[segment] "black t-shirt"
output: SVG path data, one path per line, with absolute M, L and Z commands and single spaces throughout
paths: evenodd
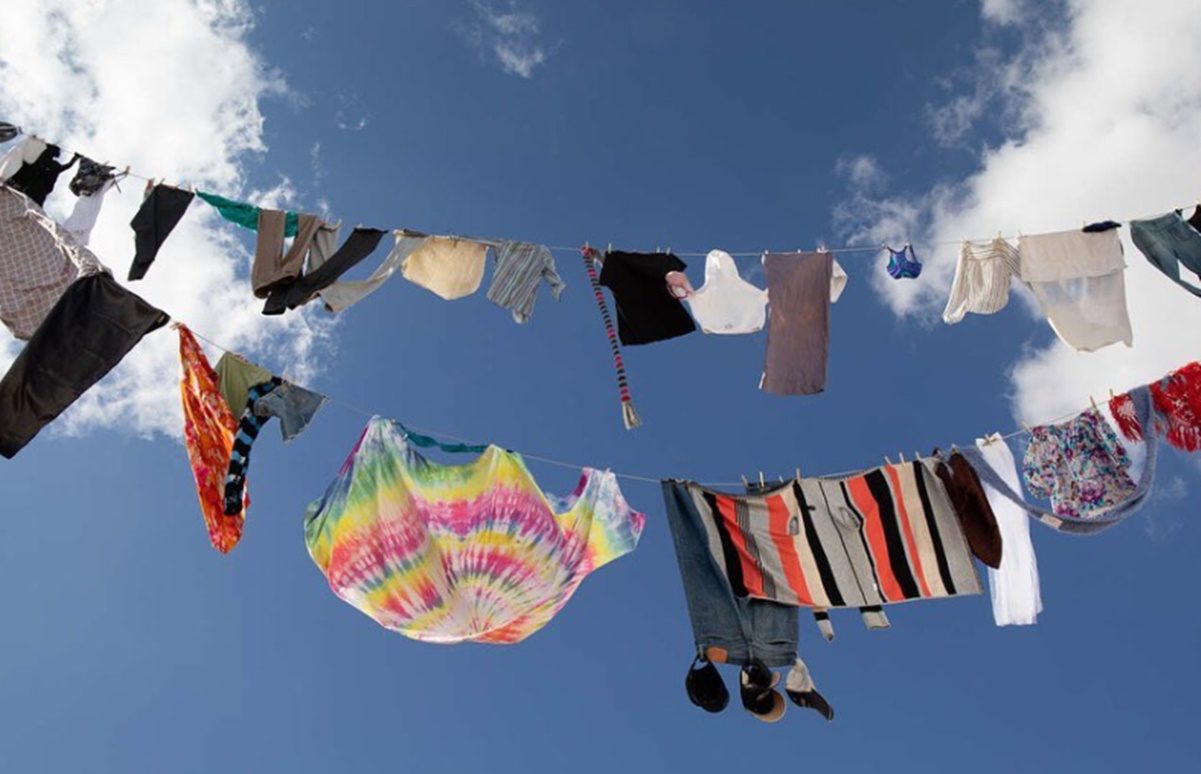
M 693 332 L 697 328 L 691 317 L 680 301 L 673 297 L 667 287 L 665 276 L 670 271 L 684 271 L 687 265 L 672 253 L 642 253 L 617 251 L 606 253 L 599 282 L 611 290 L 616 301 L 619 339 L 623 345 L 638 345 L 669 339 Z

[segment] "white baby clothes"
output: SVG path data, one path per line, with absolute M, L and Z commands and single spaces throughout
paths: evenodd
M 1029 284 L 1050 324 L 1060 339 L 1077 350 L 1089 352 L 1119 342 L 1132 346 L 1132 331 L 1127 309 L 1124 271 L 1126 266 L 1117 229 L 1091 233 L 1074 230 L 1061 232 L 1019 237 L 1020 278 Z
M 749 334 L 763 329 L 766 320 L 767 292 L 741 278 L 733 259 L 728 253 L 720 250 L 711 250 L 706 259 L 704 285 L 686 298 L 690 311 L 703 332 L 717 334 Z

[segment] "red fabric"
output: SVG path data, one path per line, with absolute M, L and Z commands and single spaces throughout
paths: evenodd
M 1156 409 L 1165 417 L 1166 425 L 1159 429 L 1169 443 L 1179 449 L 1192 452 L 1201 449 L 1201 364 L 1193 362 L 1170 374 L 1150 387 Z
M 1129 393 L 1113 396 L 1109 402 L 1109 408 L 1122 434 L 1127 440 L 1139 442 L 1144 439 L 1143 429 L 1139 423 L 1136 415 L 1134 403 Z

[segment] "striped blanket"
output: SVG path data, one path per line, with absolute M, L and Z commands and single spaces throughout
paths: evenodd
M 945 489 L 934 471 L 934 460 L 887 466 L 839 478 L 801 478 L 760 494 L 739 495 L 716 492 L 689 481 L 688 487 L 705 524 L 710 552 L 737 596 L 772 600 L 787 604 L 815 607 L 866 607 L 910 600 L 982 593 L 982 586 L 963 533 Z

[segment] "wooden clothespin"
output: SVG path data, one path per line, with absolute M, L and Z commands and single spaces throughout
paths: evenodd
M 745 487 L 750 488 L 750 483 L 744 473 L 740 476 L 744 486 Z
M 1116 397 L 1114 391 L 1114 390 L 1111 386 L 1109 389 L 1110 400 L 1113 401 Z
M 893 466 L 892 462 L 887 455 L 884 455 L 884 460 L 889 467 Z
M 1099 413 L 1099 409 L 1094 397 L 1090 394 L 1089 398 L 1093 411 Z
M 903 452 L 899 452 L 899 458 L 900 464 L 905 464 L 906 462 L 905 458 L 904 457 Z
M 797 467 L 796 470 L 796 479 L 799 480 L 801 479 L 801 471 L 799 467 Z
M 608 242 L 607 252 L 612 252 L 613 249 L 612 242 Z
M 1020 425 L 1025 432 L 1032 435 L 1032 431 L 1029 425 L 1024 422 L 1020 422 Z
M 915 457 L 916 461 L 920 462 L 922 461 L 922 457 L 920 453 L 920 451 L 915 451 Z
M 765 482 L 764 475 L 762 471 L 759 471 L 758 477 L 759 481 L 759 485 L 762 487 L 765 486 Z

